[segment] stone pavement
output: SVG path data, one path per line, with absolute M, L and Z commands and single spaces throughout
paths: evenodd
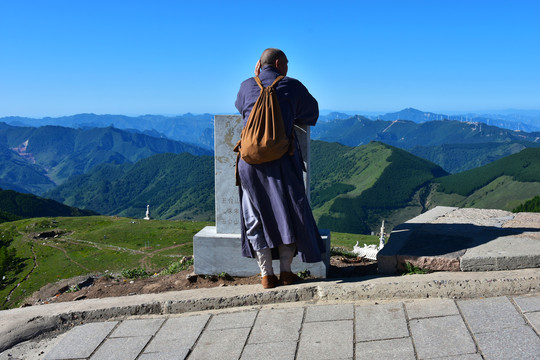
M 56 345 L 45 354 L 44 359 L 138 359 L 142 360 L 161 359 L 221 359 L 256 359 L 260 360 L 299 359 L 540 359 L 540 294 L 459 300 L 447 299 L 419 299 L 413 300 L 337 302 L 279 304 L 177 315 L 138 317 L 114 321 L 96 322 L 77 326 L 62 335 Z M 5 352 L 0 359 L 9 359 Z

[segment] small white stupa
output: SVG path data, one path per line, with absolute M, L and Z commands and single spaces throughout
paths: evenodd
M 145 215 L 144 220 L 150 220 L 150 216 L 149 205 L 147 205 L 146 216 Z
M 380 241 L 379 246 L 373 245 L 368 245 L 364 244 L 364 247 L 359 247 L 357 242 L 352 251 L 362 258 L 366 258 L 372 260 L 377 260 L 377 253 L 384 247 L 385 243 L 385 238 L 386 234 L 385 233 L 384 221 L 383 219 L 379 235 L 379 239 Z

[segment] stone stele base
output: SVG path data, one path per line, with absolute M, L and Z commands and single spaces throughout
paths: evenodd
M 193 239 L 194 257 L 194 270 L 196 274 L 210 275 L 224 272 L 232 276 L 239 276 L 244 277 L 256 275 L 260 272 L 256 259 L 246 258 L 241 255 L 241 245 L 240 234 L 224 234 L 216 233 L 216 226 L 207 226 L 197 233 Z M 292 261 L 292 271 L 296 273 L 302 271 L 309 270 L 311 276 L 318 278 L 326 278 L 329 269 L 330 253 L 330 231 L 321 230 L 321 235 L 327 252 L 323 255 L 323 261 L 316 263 L 304 263 L 296 257 Z M 279 260 L 273 260 L 273 267 L 276 274 L 279 274 Z

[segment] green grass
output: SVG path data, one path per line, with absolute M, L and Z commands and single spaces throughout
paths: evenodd
M 357 241 L 361 248 L 364 244 L 370 245 L 371 244 L 379 245 L 379 240 L 377 236 L 366 235 L 358 234 L 351 234 L 347 233 L 331 232 L 331 247 L 339 247 L 351 251 L 356 243 Z
M 6 299 L 7 295 L 15 288 L 10 299 L 0 302 L 0 308 L 4 309 L 19 306 L 29 296 L 46 284 L 84 274 L 109 272 L 119 274 L 130 269 L 140 269 L 149 273 L 159 272 L 185 255 L 193 255 L 193 235 L 211 223 L 207 222 L 144 220 L 104 216 L 83 217 L 35 218 L 0 224 L 0 229 L 14 229 L 17 233 L 11 246 L 16 249 L 18 258 L 23 259 L 23 266 L 17 274 L 7 273 L 9 284 L 0 291 L 0 299 Z M 52 230 L 62 233 L 57 238 L 35 238 L 36 234 Z M 34 266 L 33 248 L 38 265 L 27 280 L 22 281 L 32 270 Z M 21 281 L 20 287 L 14 287 Z

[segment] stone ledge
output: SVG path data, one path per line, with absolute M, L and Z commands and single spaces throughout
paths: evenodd
M 379 274 L 392 274 L 404 271 L 406 262 L 421 268 L 436 271 L 493 271 L 540 267 L 540 213 L 525 213 L 513 214 L 506 211 L 490 209 L 465 209 L 445 207 L 437 207 L 396 227 L 392 232 L 388 243 L 379 253 L 377 257 Z
M 492 272 L 442 272 L 424 275 L 373 277 L 319 281 L 314 280 L 299 285 L 285 286 L 267 290 L 262 289 L 260 285 L 250 285 L 192 290 L 112 298 L 82 300 L 74 302 L 43 305 L 0 311 L 0 352 L 47 331 L 64 328 L 90 321 L 102 321 L 139 315 L 156 315 L 173 314 L 224 308 L 304 301 L 335 301 L 380 300 L 405 298 L 412 299 L 436 297 L 441 298 L 468 298 L 526 294 L 540 291 L 540 273 L 535 269 Z

